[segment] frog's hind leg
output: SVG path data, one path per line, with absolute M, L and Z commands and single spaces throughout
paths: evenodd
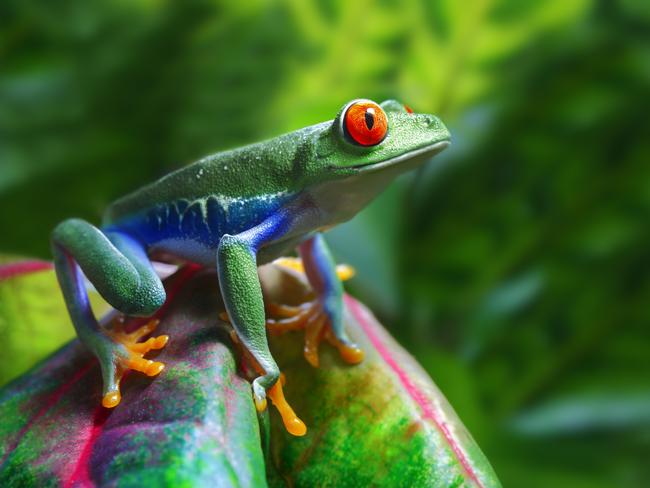
M 165 302 L 165 291 L 141 244 L 126 235 L 116 232 L 103 232 L 85 221 L 72 219 L 59 224 L 52 234 L 52 245 L 56 272 L 74 327 L 81 342 L 93 352 L 100 362 L 103 380 L 103 406 L 115 407 L 120 401 L 119 384 L 122 374 L 129 369 L 135 369 L 151 376 L 158 374 L 163 368 L 162 364 L 141 358 L 150 350 L 162 348 L 168 340 L 166 336 L 152 338 L 143 343 L 138 342 L 141 337 L 151 332 L 156 322 L 151 322 L 144 327 L 130 334 L 124 333 L 118 323 L 112 331 L 101 328 L 91 310 L 83 280 L 82 271 L 108 303 L 119 311 L 129 315 L 151 316 Z
M 353 273 L 349 267 L 337 267 L 321 234 L 317 234 L 300 245 L 299 250 L 302 262 L 285 258 L 279 263 L 305 273 L 316 295 L 316 299 L 298 306 L 290 306 L 270 303 L 266 306 L 272 318 L 267 320 L 268 329 L 275 333 L 283 333 L 290 330 L 305 329 L 304 357 L 314 368 L 320 364 L 318 352 L 320 343 L 324 339 L 337 348 L 342 358 L 351 365 L 363 361 L 364 352 L 349 339 L 343 325 L 343 288 L 340 280 L 349 278 Z

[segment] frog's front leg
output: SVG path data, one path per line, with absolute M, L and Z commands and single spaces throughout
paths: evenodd
M 252 387 L 257 411 L 263 411 L 267 405 L 267 390 L 271 399 L 281 415 L 285 426 L 289 432 L 295 435 L 304 435 L 307 427 L 296 415 L 284 398 L 281 382 L 279 383 L 280 371 L 269 350 L 266 333 L 264 302 L 257 269 L 257 251 L 266 243 L 276 239 L 286 233 L 292 224 L 292 220 L 289 216 L 290 212 L 281 211 L 256 227 L 236 235 L 224 235 L 220 240 L 217 256 L 217 266 L 221 291 L 228 317 L 234 328 L 240 342 L 254 358 L 260 376 L 254 379 Z
M 308 280 L 317 295 L 316 309 L 321 310 L 330 327 L 330 331 L 325 331 L 326 336 L 338 349 L 344 359 L 348 362 L 354 364 L 361 362 L 364 356 L 363 351 L 348 338 L 343 323 L 343 287 L 336 270 L 336 264 L 321 233 L 316 235 L 299 246 L 299 250 Z M 318 352 L 317 348 L 319 339 L 316 335 L 314 339 L 315 344 L 312 356 L 316 358 L 316 365 L 318 361 Z
M 343 287 L 333 258 L 322 235 L 317 234 L 299 246 L 299 253 L 302 260 L 302 267 L 316 296 L 315 300 L 296 307 L 269 303 L 269 311 L 282 319 L 269 319 L 267 323 L 271 331 L 281 333 L 288 330 L 305 329 L 305 338 L 304 355 L 308 362 L 316 368 L 319 364 L 318 350 L 320 342 L 325 339 L 337 348 L 345 361 L 352 364 L 362 362 L 364 355 L 363 351 L 348 338 L 343 323 Z
M 93 352 L 100 362 L 103 379 L 103 406 L 114 407 L 120 402 L 119 384 L 122 374 L 128 369 L 135 369 L 153 377 L 163 369 L 163 364 L 141 358 L 150 350 L 162 348 L 168 340 L 166 336 L 152 338 L 143 343 L 137 341 L 149 332 L 156 326 L 153 322 L 130 334 L 120 330 L 104 330 L 98 323 L 90 307 L 81 270 L 110 305 L 127 315 L 150 316 L 165 302 L 165 291 L 148 258 L 142 245 L 127 235 L 117 232 L 104 232 L 84 221 L 77 219 L 70 219 L 57 226 L 52 235 L 52 246 L 56 272 L 70 316 L 80 341 Z

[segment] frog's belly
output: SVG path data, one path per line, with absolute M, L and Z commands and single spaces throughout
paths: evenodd
M 159 253 L 165 255 L 170 255 L 208 267 L 216 267 L 217 259 L 217 247 L 209 247 L 197 241 L 184 239 L 167 239 L 157 243 L 150 247 L 150 252 L 155 255 Z M 310 237 L 310 233 L 287 238 L 264 246 L 258 251 L 257 260 L 258 266 L 268 263 L 278 258 L 291 254 L 298 245 L 305 240 Z
M 189 239 L 178 239 L 170 238 L 159 241 L 149 247 L 149 254 L 154 256 L 161 255 L 166 257 L 172 256 L 208 267 L 216 267 L 217 248 L 206 245 L 198 241 Z

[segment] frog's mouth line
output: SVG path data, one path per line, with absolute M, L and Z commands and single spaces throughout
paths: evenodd
M 357 170 L 360 172 L 369 172 L 383 169 L 411 160 L 415 160 L 416 164 L 422 163 L 423 162 L 444 150 L 451 144 L 451 140 L 443 140 L 430 145 L 419 148 L 389 159 L 377 163 L 363 164 L 350 167 Z

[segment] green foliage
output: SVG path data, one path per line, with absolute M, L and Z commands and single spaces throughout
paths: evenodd
M 299 438 L 288 435 L 276 410 L 257 416 L 249 383 L 243 374 L 242 359 L 229 336 L 230 325 L 216 319 L 225 311 L 219 299 L 216 273 L 185 269 L 166 280 L 170 298 L 157 330 L 170 336 L 170 343 L 156 356 L 167 368 L 155 379 L 132 373 L 122 381 L 122 403 L 112 411 L 101 407 L 101 377 L 98 362 L 75 340 L 29 372 L 0 390 L 0 485 L 5 486 L 81 485 L 158 486 L 310 486 L 423 486 L 445 488 L 453 486 L 496 488 L 501 486 L 487 460 L 437 388 L 415 362 L 360 303 L 346 297 L 346 325 L 356 343 L 366 352 L 364 362 L 354 366 L 344 363 L 332 347 L 321 347 L 321 368 L 306 367 L 301 334 L 275 336 L 271 346 L 287 379 L 286 394 L 309 427 L 306 435 Z M 267 295 L 280 303 L 294 303 L 313 298 L 305 280 L 271 265 L 264 268 L 261 279 Z M 50 294 L 57 289 L 55 282 L 50 282 Z M 59 318 L 66 318 L 65 310 L 58 311 Z M 41 273 L 52 278 L 52 270 Z
M 506 486 L 644 486 L 650 478 L 646 462 L 650 425 L 644 411 L 648 396 L 648 248 L 649 99 L 650 13 L 645 3 L 628 0 L 515 2 L 506 0 L 229 2 L 201 0 L 90 3 L 74 0 L 51 4 L 29 0 L 6 0 L 0 6 L 0 208 L 0 251 L 46 256 L 49 230 L 64 217 L 81 216 L 96 222 L 107 202 L 183 163 L 209 153 L 331 118 L 342 104 L 353 97 L 399 98 L 419 111 L 439 113 L 452 130 L 455 146 L 418 176 L 403 179 L 358 218 L 330 233 L 335 254 L 358 268 L 353 293 L 364 297 L 432 374 L 490 458 Z
M 501 85 L 489 99 L 491 104 L 467 115 L 464 124 L 480 123 L 481 133 L 471 149 L 451 158 L 446 170 L 419 181 L 405 227 L 400 307 L 415 327 L 402 333 L 406 342 L 432 344 L 463 362 L 484 416 L 498 423 L 498 451 L 514 441 L 518 455 L 493 461 L 506 482 L 523 470 L 540 474 L 537 486 L 577 485 L 594 486 L 642 486 L 650 472 L 637 458 L 650 448 L 647 437 L 650 421 L 644 411 L 650 390 L 650 338 L 648 334 L 650 283 L 648 216 L 650 212 L 647 184 L 650 178 L 648 72 L 642 69 L 650 51 L 649 23 L 616 8 L 600 8 L 570 30 L 549 35 L 542 44 L 527 45 L 518 56 L 503 63 Z M 433 376 L 443 384 L 457 380 L 435 356 L 429 364 Z M 428 345 L 419 350 L 425 357 L 439 354 Z M 473 422 L 448 392 L 470 426 Z
M 53 273 L 38 273 L 24 275 L 6 280 L 0 280 L 0 344 L 2 344 L 2 353 L 0 357 L 0 386 L 30 368 L 33 364 L 47 355 L 74 336 L 74 330 L 68 318 L 62 295 L 57 289 L 57 281 Z M 96 293 L 91 293 L 90 298 L 95 310 L 99 313 L 106 310 L 105 304 Z M 0 255 L 0 266 L 10 262 L 15 262 L 15 258 Z
M 161 329 L 176 338 L 159 357 L 168 364 L 165 373 L 154 381 L 141 375 L 129 375 L 122 384 L 123 401 L 116 410 L 101 407 L 101 374 L 98 362 L 77 340 L 69 343 L 35 368 L 0 390 L 0 486 L 86 486 L 90 485 L 151 486 L 208 486 L 216 484 L 220 486 L 264 486 L 266 477 L 256 413 L 252 401 L 249 383 L 240 374 L 225 331 L 214 326 L 215 290 L 203 285 L 201 295 L 193 284 L 189 283 L 175 299 L 172 312 L 161 316 Z M 55 294 L 57 288 L 52 271 L 43 271 L 41 275 L 50 277 L 49 295 Z M 55 316 L 60 321 L 67 317 L 64 309 Z M 30 292 L 30 284 L 23 289 Z

